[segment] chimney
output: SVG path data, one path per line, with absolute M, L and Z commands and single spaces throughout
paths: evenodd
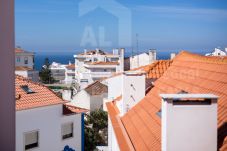
M 123 72 L 124 70 L 124 56 L 125 50 L 126 49 L 122 48 L 120 50 L 120 72 Z
M 149 52 L 149 63 L 154 63 L 152 62 L 156 61 L 156 49 L 150 49 Z
M 227 53 L 227 48 L 225 48 L 225 52 Z
M 171 53 L 170 56 L 171 61 L 173 58 L 175 58 L 176 54 L 177 53 Z
M 123 114 L 125 113 L 131 108 L 145 97 L 145 72 L 131 71 L 126 71 L 128 72 L 124 72 L 122 76 L 123 80 L 122 81 L 122 90 L 123 110 Z
M 119 55 L 119 53 L 118 49 L 113 49 L 113 55 Z
M 162 136 L 161 141 L 162 139 L 162 151 L 216 151 L 217 149 L 217 96 L 210 94 L 161 94 L 162 99 L 162 103 L 161 116 Z
M 84 53 L 86 56 L 87 52 L 87 49 L 84 49 Z
M 99 49 L 97 47 L 96 49 L 96 54 L 98 54 L 99 53 Z

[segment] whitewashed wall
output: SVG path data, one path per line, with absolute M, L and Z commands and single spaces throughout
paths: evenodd
M 15 73 L 16 74 L 22 76 L 31 80 L 35 82 L 38 82 L 39 80 L 39 72 L 34 70 L 30 71 L 20 71 L 16 70 Z
M 62 113 L 62 105 L 55 105 L 53 106 L 43 107 L 26 110 L 18 111 L 16 113 L 16 151 L 24 151 L 24 138 L 23 134 L 26 132 L 37 130 L 39 131 L 39 147 L 37 148 L 32 149 L 32 151 L 61 151 L 63 150 L 65 145 L 69 145 L 69 146 L 77 151 L 81 151 L 81 114 L 72 115 L 68 116 L 63 116 Z M 70 123 L 68 122 L 73 122 L 74 124 L 74 131 L 73 133 L 74 137 L 68 139 L 62 140 L 61 131 L 61 125 L 65 123 Z
M 32 53 L 16 53 L 15 56 L 15 65 L 18 66 L 23 66 L 28 67 L 33 69 L 34 65 L 33 60 L 34 57 Z M 28 60 L 28 64 L 25 64 L 24 61 L 27 56 Z M 17 59 L 19 57 L 20 59 L 19 63 Z
M 91 98 L 89 94 L 84 90 L 82 90 L 76 94 L 71 101 L 72 104 L 79 107 L 87 109 L 90 109 L 90 104 Z

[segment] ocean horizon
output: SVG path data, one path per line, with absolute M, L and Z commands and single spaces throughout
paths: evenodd
M 46 57 L 47 58 L 48 58 L 50 63 L 55 62 L 63 64 L 68 64 L 69 62 L 74 63 L 75 61 L 73 56 L 76 54 L 80 53 L 78 52 L 45 52 L 35 52 L 35 69 L 40 71 L 44 63 Z M 174 52 L 174 53 L 178 53 L 180 51 L 173 51 L 169 52 L 163 51 L 157 51 L 157 59 L 160 60 L 165 60 L 170 58 L 170 54 Z M 206 51 L 191 51 L 189 52 L 197 53 L 203 55 L 208 52 Z M 125 52 L 125 57 L 129 57 L 131 56 L 131 52 Z M 140 53 L 142 53 L 141 51 Z

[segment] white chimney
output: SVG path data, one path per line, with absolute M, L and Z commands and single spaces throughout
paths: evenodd
M 225 48 L 225 52 L 227 53 L 227 48 Z
M 97 47 L 96 49 L 96 54 L 98 54 L 99 53 L 99 49 Z
M 125 50 L 126 49 L 122 48 L 120 50 L 120 72 L 123 72 L 124 70 L 124 56 Z
M 149 63 L 154 63 L 152 62 L 156 61 L 156 49 L 150 49 L 149 52 Z
M 145 74 L 144 72 L 132 71 L 126 71 L 128 72 L 124 72 L 122 76 L 123 80 L 122 81 L 122 90 L 123 108 L 123 114 L 125 113 L 131 108 L 145 97 Z
M 161 94 L 162 100 L 162 107 L 160 116 L 161 115 L 162 137 L 162 151 L 217 151 L 217 96 L 210 94 Z
M 113 49 L 113 55 L 119 55 L 119 53 L 118 49 Z
M 87 49 L 84 49 L 84 53 L 86 56 L 87 52 Z
M 173 58 L 175 58 L 176 54 L 177 53 L 171 53 L 170 56 L 171 61 Z

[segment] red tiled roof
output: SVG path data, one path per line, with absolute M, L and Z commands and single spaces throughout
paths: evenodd
M 67 65 L 66 68 L 71 69 L 73 69 L 71 70 L 75 69 L 75 64 L 69 64 L 71 65 Z
M 52 105 L 68 103 L 65 101 L 60 98 L 53 92 L 45 86 L 38 83 L 33 82 L 21 76 L 18 76 L 17 74 L 15 81 L 15 85 L 16 95 L 15 93 L 16 101 L 16 109 L 17 111 L 40 107 Z M 25 86 L 26 85 L 35 93 L 27 94 L 21 87 L 21 86 Z
M 96 51 L 98 50 L 90 50 L 88 51 L 85 53 L 86 52 L 78 54 L 81 55 L 95 55 L 98 51 L 98 54 L 102 55 L 106 55 L 107 53 L 101 50 Z
M 17 71 L 29 71 L 34 70 L 32 68 L 21 66 L 16 66 L 15 69 Z
M 146 78 L 152 79 L 150 78 L 156 79 L 161 77 L 171 64 L 172 62 L 172 60 L 159 60 L 155 62 L 148 65 L 143 66 L 129 70 L 130 71 L 144 71 L 146 74 Z M 122 73 L 121 71 L 120 73 L 116 73 L 109 77 L 101 79 L 104 80 L 115 77 L 123 74 Z
M 96 81 L 86 87 L 84 90 L 91 95 L 101 95 L 101 94 L 109 92 L 108 91 L 108 87 L 100 82 L 98 81 Z
M 115 135 L 117 139 L 117 140 L 120 150 L 125 151 L 133 151 L 134 149 L 131 143 L 130 144 L 130 140 L 124 127 L 122 122 L 121 121 L 119 115 L 118 117 L 119 112 L 118 108 L 111 102 L 110 102 L 106 103 L 106 104 L 108 111 L 109 116 L 114 130 Z M 115 99 L 113 102 L 116 101 Z
M 222 151 L 227 151 L 227 136 L 226 136 L 223 142 L 223 144 L 219 150 Z
M 133 71 L 138 70 L 145 71 L 146 73 L 146 77 L 149 78 L 154 78 L 152 79 L 160 78 L 168 68 L 171 65 L 172 61 L 173 60 L 157 60 L 159 61 L 155 61 L 154 63 L 147 65 L 137 68 L 130 70 Z
M 97 62 L 89 63 L 91 65 L 119 65 L 119 62 L 106 62 L 101 61 Z
M 159 95 L 161 93 L 177 93 L 182 90 L 186 91 L 190 93 L 212 93 L 219 96 L 218 105 L 218 127 L 219 129 L 226 125 L 227 119 L 227 58 L 215 57 L 207 57 L 193 54 L 183 51 L 179 55 L 175 57 L 172 64 L 164 74 L 154 84 L 154 88 L 152 88 L 148 94 L 136 105 L 123 116 L 120 121 L 122 122 L 126 131 L 135 149 L 140 151 L 153 150 L 161 150 L 161 122 L 160 118 L 156 114 L 161 108 L 161 99 Z M 227 128 L 225 128 L 222 133 L 227 134 Z M 227 141 L 220 143 L 226 146 Z M 108 112 L 113 112 L 109 108 L 111 107 L 109 104 Z M 125 139 L 120 136 L 116 139 Z M 111 116 L 112 113 L 108 114 Z M 220 150 L 224 148 L 222 147 Z
M 15 49 L 15 53 L 26 53 L 28 52 L 19 47 L 18 47 L 16 48 Z
M 89 110 L 82 108 L 72 105 L 68 104 L 64 104 L 65 107 L 73 113 L 84 113 L 89 111 Z

